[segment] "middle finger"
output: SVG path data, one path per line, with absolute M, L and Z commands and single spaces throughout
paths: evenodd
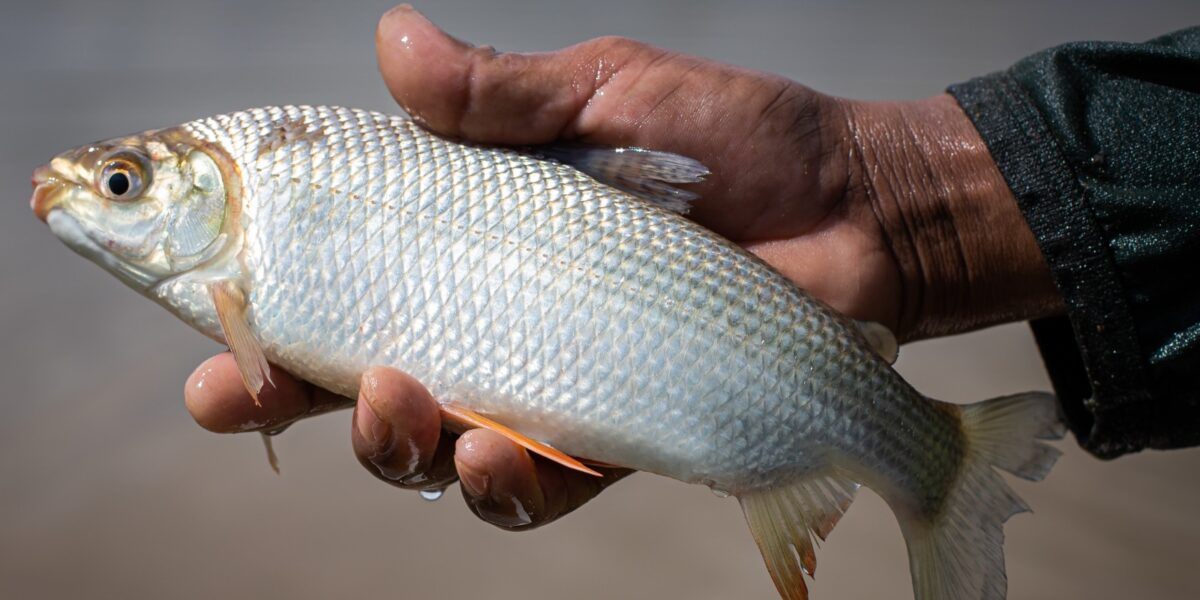
M 407 489 L 438 489 L 446 487 L 456 479 L 453 461 L 454 437 L 442 431 L 438 406 L 424 386 L 408 375 L 392 369 L 374 367 L 364 373 L 353 418 L 352 443 L 360 463 L 380 479 Z

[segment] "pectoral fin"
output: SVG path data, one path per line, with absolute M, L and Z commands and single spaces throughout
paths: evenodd
M 530 438 L 512 429 L 464 407 L 453 404 L 441 404 L 440 409 L 443 419 L 466 427 L 488 429 L 500 434 L 529 451 L 533 452 L 568 468 L 598 477 L 603 477 L 602 474 L 588 467 L 576 459 L 554 448 Z
M 278 457 L 274 449 L 273 443 L 271 435 L 265 432 L 259 432 L 266 451 L 269 464 L 271 468 L 277 475 L 281 473 Z
M 226 342 L 233 353 L 240 374 L 246 389 L 254 400 L 256 405 L 261 406 L 258 396 L 265 382 L 271 383 L 269 365 L 262 349 L 246 320 L 246 302 L 245 295 L 237 285 L 230 281 L 211 283 L 209 287 Z

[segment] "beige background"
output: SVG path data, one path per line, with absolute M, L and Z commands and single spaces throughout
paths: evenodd
M 6 2 L 0 10 L 0 173 L 6 200 L 0 203 L 0 379 L 5 385 L 0 423 L 0 598 L 465 598 L 773 598 L 773 592 L 735 504 L 703 489 L 638 475 L 556 526 L 523 535 L 505 534 L 471 518 L 454 491 L 432 504 L 369 478 L 350 455 L 347 413 L 299 425 L 278 440 L 285 474 L 271 475 L 256 436 L 213 436 L 194 426 L 181 405 L 181 382 L 194 364 L 218 348 L 61 246 L 27 210 L 29 172 L 55 152 L 96 139 L 254 105 L 273 103 L 336 103 L 393 110 L 373 67 L 372 30 L 385 2 Z M 1053 43 L 1084 38 L 1140 40 L 1200 21 L 1200 6 L 1193 0 L 1149 2 L 927 3 L 762 2 L 514 1 L 425 3 L 424 10 L 460 37 L 508 50 L 543 50 L 602 34 L 622 34 L 756 68 L 784 73 L 826 92 L 862 98 L 910 98 L 936 93 L 946 84 L 999 68 Z M 1066 439 L 1064 459 L 1044 484 L 1015 484 L 1037 513 L 1016 517 L 1006 529 L 1011 598 L 1200 598 L 1200 450 L 1144 454 L 1106 463 L 1093 460 Z M 1026 328 L 1017 325 L 904 348 L 899 368 L 918 388 L 937 398 L 966 401 L 1048 385 Z M 896 523 L 878 497 L 864 492 L 822 551 L 814 598 L 910 598 L 905 554 Z

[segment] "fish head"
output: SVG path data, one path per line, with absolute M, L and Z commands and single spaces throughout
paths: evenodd
M 61 154 L 34 171 L 31 207 L 37 217 L 47 223 L 53 233 L 74 251 L 95 262 L 138 291 L 146 293 L 164 280 L 195 268 L 218 255 L 229 245 L 231 213 L 236 211 L 236 203 L 230 201 L 237 189 L 236 168 L 221 149 L 197 140 L 179 128 L 148 132 L 84 146 Z

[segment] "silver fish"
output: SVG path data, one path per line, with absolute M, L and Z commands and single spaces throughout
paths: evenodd
M 815 569 L 814 538 L 825 539 L 862 485 L 870 486 L 893 507 L 907 542 L 917 599 L 1004 598 L 1003 521 L 1026 508 L 995 468 L 1037 481 L 1046 475 L 1060 452 L 1037 441 L 1063 435 L 1055 399 L 1047 393 L 1027 393 L 964 406 L 930 400 L 909 386 L 884 359 L 896 346 L 887 330 L 841 317 L 739 247 L 679 215 L 691 195 L 674 186 L 703 178 L 705 168 L 685 157 L 634 149 L 555 148 L 529 151 L 473 146 L 439 138 L 405 118 L 336 107 L 272 107 L 228 114 L 84 147 L 61 155 L 34 173 L 33 209 L 65 243 L 203 333 L 231 347 L 250 393 L 261 390 L 269 361 L 317 385 L 352 397 L 366 368 L 383 364 L 408 371 L 428 386 L 449 417 L 507 432 L 533 450 L 585 471 L 576 456 L 706 485 L 739 499 L 774 582 L 783 598 L 807 598 L 805 576 Z

